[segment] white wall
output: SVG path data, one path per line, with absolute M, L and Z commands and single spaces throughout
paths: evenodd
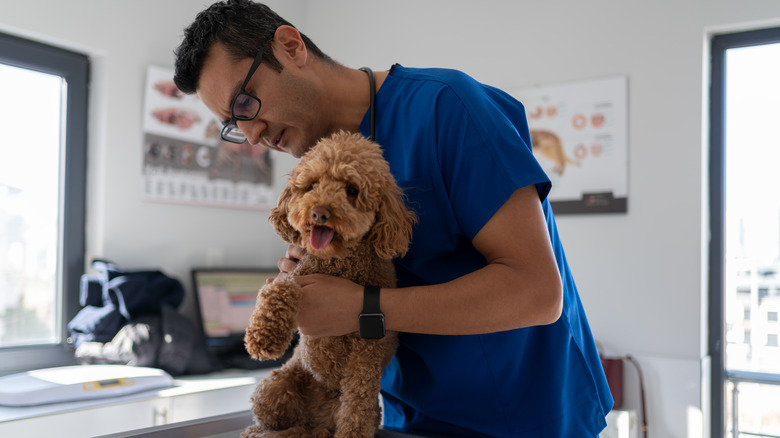
M 705 145 L 703 112 L 707 32 L 715 29 L 744 30 L 767 24 L 780 24 L 780 2 L 772 0 L 661 0 L 653 2 L 606 0 L 515 1 L 415 0 L 376 1 L 372 0 L 274 0 L 267 3 L 313 38 L 325 52 L 351 67 L 387 68 L 396 61 L 408 66 L 452 67 L 463 70 L 483 82 L 507 89 L 616 75 L 629 76 L 629 211 L 626 215 L 558 216 L 560 232 L 595 335 L 609 352 L 634 354 L 643 365 L 648 386 L 652 437 L 689 437 L 701 404 L 700 364 L 703 356 L 703 295 L 705 291 L 706 227 Z M 26 36 L 87 53 L 93 60 L 89 170 L 88 257 L 107 257 L 128 268 L 159 267 L 189 283 L 188 267 L 221 260 L 223 264 L 274 265 L 285 247 L 266 223 L 268 213 L 147 203 L 140 201 L 142 150 L 141 113 L 146 66 L 170 67 L 183 29 L 210 0 L 120 1 L 92 0 L 42 0 L 34 2 L 0 1 L 0 31 Z M 275 182 L 280 185 L 295 160 L 275 153 Z M 630 393 L 629 404 L 636 406 L 635 392 Z

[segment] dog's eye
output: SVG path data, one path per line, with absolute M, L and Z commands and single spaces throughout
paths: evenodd
M 350 197 L 355 197 L 357 196 L 359 192 L 357 188 L 355 186 L 351 185 L 347 185 L 346 190 L 347 195 Z
M 306 185 L 305 191 L 307 191 L 307 192 L 312 190 L 316 187 L 317 183 L 317 181 L 312 181 L 307 187 Z

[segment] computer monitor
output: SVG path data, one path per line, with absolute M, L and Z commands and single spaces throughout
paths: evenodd
M 298 339 L 298 333 L 294 334 L 291 344 L 285 353 L 277 359 L 258 361 L 251 358 L 244 346 L 244 335 L 254 309 L 259 290 L 265 285 L 268 279 L 278 276 L 278 268 L 193 268 L 192 273 L 197 321 L 200 325 L 207 349 L 227 368 L 251 369 L 278 366 L 290 358 Z
M 194 268 L 192 272 L 196 310 L 207 348 L 216 354 L 230 353 L 237 349 L 243 349 L 243 338 L 256 302 L 259 290 L 266 284 L 266 280 L 279 274 L 277 269 L 263 268 Z

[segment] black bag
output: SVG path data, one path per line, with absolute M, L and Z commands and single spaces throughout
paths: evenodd
M 75 356 L 82 364 L 122 364 L 160 368 L 173 375 L 209 373 L 220 368 L 216 360 L 206 351 L 203 340 L 191 322 L 175 310 L 183 302 L 184 290 L 180 282 L 158 271 L 123 272 L 114 264 L 101 260 L 94 260 L 92 266 L 98 271 L 97 275 L 82 275 L 80 302 L 84 307 L 68 325 L 72 343 L 76 346 Z
M 123 271 L 115 264 L 102 260 L 94 260 L 92 266 L 99 273 L 95 275 L 85 274 L 81 277 L 80 304 L 84 307 L 67 326 L 71 335 L 70 341 L 77 347 L 83 342 L 108 342 L 118 333 L 119 329 L 135 317 L 147 315 L 160 315 L 164 304 L 176 310 L 183 300 L 184 292 L 182 284 L 177 280 L 155 270 L 127 272 Z
M 207 352 L 193 324 L 186 318 L 168 306 L 163 306 L 161 315 L 147 315 L 139 317 L 124 325 L 110 342 L 82 342 L 75 352 L 76 359 L 83 364 L 124 364 L 128 365 L 160 368 L 174 376 L 186 374 L 205 374 L 222 368 L 216 359 Z

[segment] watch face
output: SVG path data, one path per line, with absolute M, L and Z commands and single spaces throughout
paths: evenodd
M 380 313 L 378 314 L 361 314 L 359 317 L 359 335 L 365 339 L 382 339 L 385 335 L 385 328 L 384 315 Z

